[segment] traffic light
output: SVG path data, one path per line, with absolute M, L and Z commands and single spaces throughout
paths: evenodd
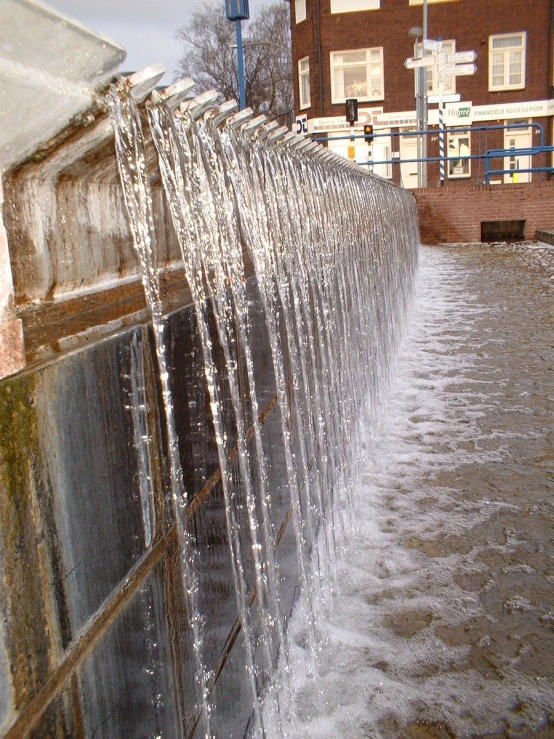
M 365 141 L 370 144 L 373 140 L 373 125 L 367 124 L 369 125 L 364 125 L 364 135 Z
M 358 119 L 358 99 L 346 99 L 346 120 L 352 127 Z

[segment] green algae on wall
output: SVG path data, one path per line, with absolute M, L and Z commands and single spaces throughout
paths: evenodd
M 13 708 L 17 710 L 41 687 L 51 668 L 52 637 L 45 599 L 44 569 L 48 545 L 43 534 L 40 514 L 37 504 L 37 495 L 41 486 L 38 478 L 39 445 L 35 404 L 35 374 L 29 373 L 0 384 L 0 536 L 3 551 L 2 558 L 1 606 L 6 633 L 6 650 L 9 666 L 9 679 L 12 691 Z

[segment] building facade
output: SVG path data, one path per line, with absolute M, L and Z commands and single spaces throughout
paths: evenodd
M 487 174 L 489 183 L 527 182 L 551 176 L 546 172 L 530 172 L 525 169 L 549 167 L 553 159 L 550 152 L 532 153 L 553 142 L 552 125 L 554 111 L 552 59 L 553 0 L 427 0 L 427 43 L 423 43 L 423 0 L 291 0 L 291 18 L 297 130 L 327 141 L 330 148 L 372 168 L 378 174 L 410 188 L 418 187 L 418 162 L 410 161 L 424 154 L 434 160 L 425 167 L 427 184 L 483 183 Z M 421 109 L 416 113 L 416 95 L 426 95 L 429 133 L 425 150 L 415 132 L 422 121 Z M 358 100 L 358 120 L 351 128 L 345 120 L 345 100 Z M 506 155 L 474 158 L 499 149 Z M 349 135 L 363 136 L 367 137 L 350 140 Z M 445 135 L 439 135 L 441 122 Z

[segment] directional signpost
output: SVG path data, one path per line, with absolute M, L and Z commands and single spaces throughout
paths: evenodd
M 438 66 L 439 100 L 439 154 L 440 160 L 439 164 L 440 182 L 441 186 L 444 186 L 445 176 L 445 134 L 443 106 L 443 102 L 444 84 L 447 77 L 473 75 L 477 69 L 476 65 L 472 63 L 476 58 L 477 54 L 474 50 L 447 54 L 439 50 L 437 57 Z
M 433 56 L 429 55 L 428 56 L 420 57 L 409 58 L 405 60 L 404 65 L 407 69 L 413 69 L 423 67 L 434 66 L 436 62 Z
M 405 59 L 404 65 L 408 69 L 434 66 L 439 88 L 439 154 L 440 160 L 439 165 L 441 186 L 444 186 L 445 174 L 445 138 L 444 127 L 443 98 L 445 79 L 449 77 L 472 75 L 478 70 L 474 63 L 477 56 L 476 51 L 465 51 L 453 53 L 446 53 L 442 51 L 442 40 L 423 39 L 423 49 L 432 53 L 425 56 Z
M 476 72 L 477 68 L 475 64 L 463 64 L 453 65 L 447 64 L 444 68 L 444 74 L 446 77 L 453 76 L 457 76 L 472 75 Z
M 429 39 L 423 39 L 423 49 L 434 52 L 441 52 L 442 42 L 440 41 Z
M 446 55 L 446 65 L 467 63 L 474 62 L 477 56 L 476 51 L 467 51 L 465 52 L 457 52 Z

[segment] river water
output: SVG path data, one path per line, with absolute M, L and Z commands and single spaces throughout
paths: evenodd
M 388 398 L 378 429 L 368 434 L 361 461 L 361 482 L 357 491 L 358 529 L 341 564 L 333 612 L 324 623 L 321 675 L 315 681 L 310 674 L 301 601 L 292 622 L 295 718 L 286 729 L 286 736 L 305 739 L 417 738 L 554 736 L 554 450 L 553 439 L 554 377 L 554 250 L 529 245 L 421 247 L 416 296 Z

